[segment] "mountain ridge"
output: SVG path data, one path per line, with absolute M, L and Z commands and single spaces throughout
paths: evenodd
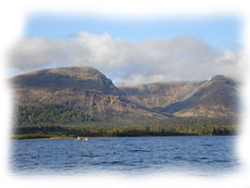
M 217 116 L 223 116 L 234 115 L 238 114 L 239 105 L 238 87 L 235 81 L 222 75 L 216 75 L 210 80 L 204 81 L 178 82 L 163 83 L 147 84 L 130 87 L 120 87 L 119 89 L 123 91 L 127 96 L 130 100 L 136 102 L 149 108 L 154 109 L 160 113 L 165 113 L 174 115 L 179 116 L 206 116 L 210 117 Z
M 106 78 L 106 76 L 94 68 L 88 67 L 72 67 L 68 68 L 45 69 L 20 75 L 12 78 L 11 81 L 13 86 L 12 88 L 14 100 L 17 105 L 27 105 L 29 106 L 34 105 L 49 104 L 53 103 L 57 104 L 66 105 L 76 109 L 81 110 L 89 114 L 103 118 L 123 117 L 124 116 L 132 118 L 162 116 L 156 113 L 146 110 L 128 100 L 126 96 L 114 85 L 110 79 Z
M 64 68 L 46 69 L 40 70 L 19 75 L 11 78 L 13 97 L 16 105 L 24 105 L 28 106 L 45 104 L 50 103 L 66 105 L 76 109 L 84 111 L 88 114 L 100 117 L 105 119 L 110 118 L 160 118 L 178 116 L 202 116 L 211 117 L 237 115 L 238 111 L 238 87 L 235 81 L 222 75 L 216 75 L 211 80 L 199 81 L 188 81 L 165 83 L 159 83 L 147 84 L 129 87 L 116 87 L 112 81 L 99 71 L 91 67 L 62 67 Z

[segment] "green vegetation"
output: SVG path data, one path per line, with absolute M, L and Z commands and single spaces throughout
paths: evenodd
M 14 125 L 12 138 L 17 139 L 51 138 L 59 137 L 60 138 L 70 138 L 78 136 L 99 137 L 124 136 L 157 136 L 206 135 L 231 135 L 237 133 L 237 123 L 236 118 L 232 117 L 209 118 L 205 117 L 178 117 L 162 119 L 114 120 L 104 120 L 100 121 L 98 118 L 89 115 L 79 110 L 73 109 L 67 106 L 52 104 L 45 104 L 47 105 L 31 106 L 20 106 L 16 108 L 16 115 L 14 119 Z
M 55 104 L 43 104 L 45 105 L 31 106 L 19 106 L 15 109 L 15 113 L 16 115 L 14 119 L 14 124 L 20 126 L 34 125 L 38 126 L 49 125 L 61 124 L 82 123 L 87 121 L 89 122 L 98 120 L 98 118 L 89 115 L 79 110 L 73 109 L 67 106 Z
M 152 127 L 146 126 L 138 126 L 118 127 L 108 126 L 104 127 L 100 126 L 93 126 L 86 125 L 88 126 L 76 126 L 72 127 L 67 126 L 63 127 L 58 126 L 54 127 L 55 126 L 47 127 L 37 127 L 15 128 L 15 134 L 14 138 L 18 139 L 39 138 L 51 138 L 55 137 L 66 138 L 70 138 L 79 136 L 96 137 L 111 137 L 134 136 L 174 136 L 195 135 L 232 135 L 236 134 L 237 130 L 237 126 L 230 125 L 224 126 L 218 126 L 214 125 L 198 127 L 196 126 L 189 126 L 177 127 L 169 126 L 165 127 L 157 126 Z
M 65 106 L 52 104 L 54 105 L 29 106 L 27 107 L 21 106 L 17 108 L 17 113 L 15 119 L 15 126 L 13 131 L 15 139 L 53 138 L 57 137 L 60 138 L 70 138 L 78 136 L 97 137 L 145 136 L 170 136 L 193 135 L 231 135 L 236 134 L 238 128 L 236 118 L 232 117 L 209 118 L 205 117 L 178 117 L 162 119 L 129 120 L 98 120 L 98 118 L 88 115 L 79 110 L 75 110 Z

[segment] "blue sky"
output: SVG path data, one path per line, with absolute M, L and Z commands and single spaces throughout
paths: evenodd
M 115 18 L 102 16 L 78 15 L 66 15 L 36 14 L 28 18 L 24 28 L 24 37 L 17 42 L 12 51 L 10 59 L 11 63 L 11 76 L 30 71 L 47 68 L 78 66 L 90 66 L 96 68 L 113 81 L 119 83 L 131 83 L 135 84 L 153 82 L 160 82 L 180 80 L 201 80 L 208 79 L 218 74 L 222 74 L 236 79 L 242 72 L 241 59 L 241 23 L 239 18 L 234 16 L 219 16 L 175 17 L 165 17 L 125 18 L 119 17 Z
M 187 36 L 194 37 L 210 44 L 216 48 L 223 49 L 228 48 L 234 50 L 239 50 L 241 43 L 241 23 L 239 18 L 233 15 L 229 15 L 190 17 L 163 17 L 141 18 L 131 19 L 106 17 L 85 15 L 62 15 L 38 14 L 32 16 L 27 20 L 24 33 L 25 36 L 30 36 L 50 38 L 63 38 L 69 35 L 73 35 L 79 32 L 84 31 L 95 34 L 109 33 L 114 38 L 118 37 L 122 39 L 139 41 L 148 40 L 156 37 L 172 39 L 181 36 Z

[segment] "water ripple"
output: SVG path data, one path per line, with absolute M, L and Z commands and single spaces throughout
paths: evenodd
M 191 137 L 149 137 L 145 138 L 141 137 L 125 138 L 91 138 L 86 142 L 75 142 L 75 139 L 41 140 L 19 140 L 12 141 L 12 150 L 10 158 L 10 162 L 13 173 L 36 174 L 45 174 L 49 172 L 57 174 L 70 174 L 79 173 L 86 174 L 87 171 L 107 171 L 128 173 L 135 172 L 150 172 L 182 171 L 186 169 L 193 171 L 194 174 L 219 174 L 233 171 L 239 163 L 235 154 L 233 145 L 236 138 L 235 136 L 217 137 Z

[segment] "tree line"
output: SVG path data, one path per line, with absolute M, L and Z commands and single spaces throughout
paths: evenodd
M 20 139 L 22 134 L 24 138 L 30 137 L 32 138 L 36 137 L 39 138 L 43 137 L 47 138 L 54 137 L 75 137 L 79 136 L 96 137 L 112 137 L 133 136 L 173 136 L 196 135 L 227 135 L 235 135 L 237 132 L 237 126 L 231 125 L 226 125 L 222 126 L 212 125 L 199 127 L 197 126 L 181 126 L 183 127 L 165 126 L 167 127 L 157 126 L 151 127 L 143 125 L 137 126 L 118 127 L 108 126 L 100 126 L 97 125 L 93 126 L 54 126 L 32 127 L 24 127 L 15 129 L 15 135 L 19 135 Z
M 237 124 L 237 118 L 233 117 L 220 117 L 216 118 L 200 117 L 177 117 L 161 119 L 122 119 L 102 120 L 98 118 L 87 114 L 82 111 L 75 109 L 73 109 L 67 106 L 55 104 L 43 104 L 45 105 L 33 106 L 18 106 L 15 110 L 13 133 L 15 138 L 39 138 L 62 137 L 67 137 L 86 136 L 90 137 L 99 136 L 99 137 L 106 136 L 152 136 L 197 135 L 230 135 L 237 134 L 238 127 Z

